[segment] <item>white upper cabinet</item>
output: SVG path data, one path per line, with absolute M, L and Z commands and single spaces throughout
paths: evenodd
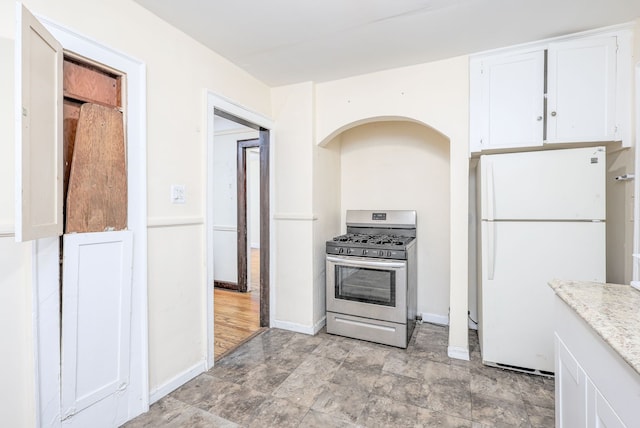
M 63 235 L 63 97 L 62 93 L 63 71 L 63 50 L 61 45 L 27 9 L 19 4 L 16 40 L 17 52 L 21 59 L 16 61 L 16 194 L 15 239 L 19 242 L 41 238 Z
M 549 44 L 548 52 L 547 143 L 606 141 L 620 140 L 616 128 L 616 57 L 617 45 L 615 36 L 596 37 Z
M 584 143 L 622 141 L 623 146 L 630 146 L 629 129 L 632 97 L 630 89 L 631 69 L 631 30 L 620 27 L 616 30 L 610 29 L 559 38 L 472 56 L 470 60 L 470 151 L 474 153 L 493 150 L 504 150 L 558 143 Z
M 542 145 L 543 141 L 544 100 L 541 96 L 544 92 L 544 52 L 540 50 L 516 55 L 498 56 L 472 62 L 472 72 L 479 78 L 481 95 L 479 109 L 481 113 L 477 125 L 479 141 L 483 149 L 495 149 L 513 147 L 524 147 Z

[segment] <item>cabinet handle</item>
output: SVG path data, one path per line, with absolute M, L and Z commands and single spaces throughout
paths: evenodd
M 550 113 L 552 117 L 555 117 L 557 115 L 556 111 L 553 111 Z
M 537 116 L 536 120 L 539 121 L 541 121 L 543 119 L 542 116 Z

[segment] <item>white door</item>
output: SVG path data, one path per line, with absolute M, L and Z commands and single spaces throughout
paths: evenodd
M 133 233 L 129 231 L 73 234 L 64 235 L 63 284 L 62 303 L 62 344 L 61 355 L 62 377 L 62 413 L 63 425 L 77 427 L 113 427 L 125 422 L 127 418 L 127 389 L 129 382 L 131 323 L 131 290 Z M 91 412 L 83 411 L 91 406 Z
M 481 156 L 480 162 L 481 204 L 481 219 L 492 220 L 604 220 L 606 213 L 605 198 L 606 194 L 605 181 L 605 151 L 602 147 L 584 148 Z
M 547 283 L 553 279 L 566 279 L 605 282 L 605 222 L 576 222 L 558 221 L 525 222 L 513 221 L 496 222 L 482 221 L 482 339 L 481 348 L 483 361 L 553 372 L 554 366 L 552 309 L 554 293 Z
M 608 37 L 596 37 L 550 44 L 548 52 L 548 74 L 547 139 L 549 143 L 597 141 L 616 141 L 616 95 L 616 62 L 617 48 L 615 35 Z

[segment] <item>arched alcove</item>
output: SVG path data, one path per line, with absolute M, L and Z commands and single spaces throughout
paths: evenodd
M 438 133 L 448 140 L 450 139 L 435 128 L 426 123 L 414 118 L 406 116 L 394 116 L 390 115 L 388 116 L 376 116 L 363 118 L 343 125 L 333 131 L 320 141 L 317 141 L 317 144 L 322 147 L 325 147 L 332 142 L 342 134 L 350 129 L 364 125 L 373 123 L 388 122 L 411 122 L 419 124 L 428 128 L 434 132 Z
M 322 242 L 344 231 L 345 213 L 347 209 L 361 209 L 388 210 L 393 209 L 416 210 L 418 218 L 418 310 L 427 320 L 440 323 L 448 323 L 450 271 L 451 198 L 450 183 L 450 139 L 437 130 L 417 120 L 404 117 L 375 117 L 353 122 L 340 128 L 318 144 L 314 165 L 314 204 L 318 217 L 318 241 Z

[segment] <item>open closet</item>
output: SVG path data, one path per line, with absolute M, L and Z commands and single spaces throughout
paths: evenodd
M 63 69 L 64 111 L 64 182 L 65 220 L 64 233 L 100 232 L 127 229 L 127 181 L 122 96 L 122 76 L 110 72 L 79 60 L 65 57 Z

